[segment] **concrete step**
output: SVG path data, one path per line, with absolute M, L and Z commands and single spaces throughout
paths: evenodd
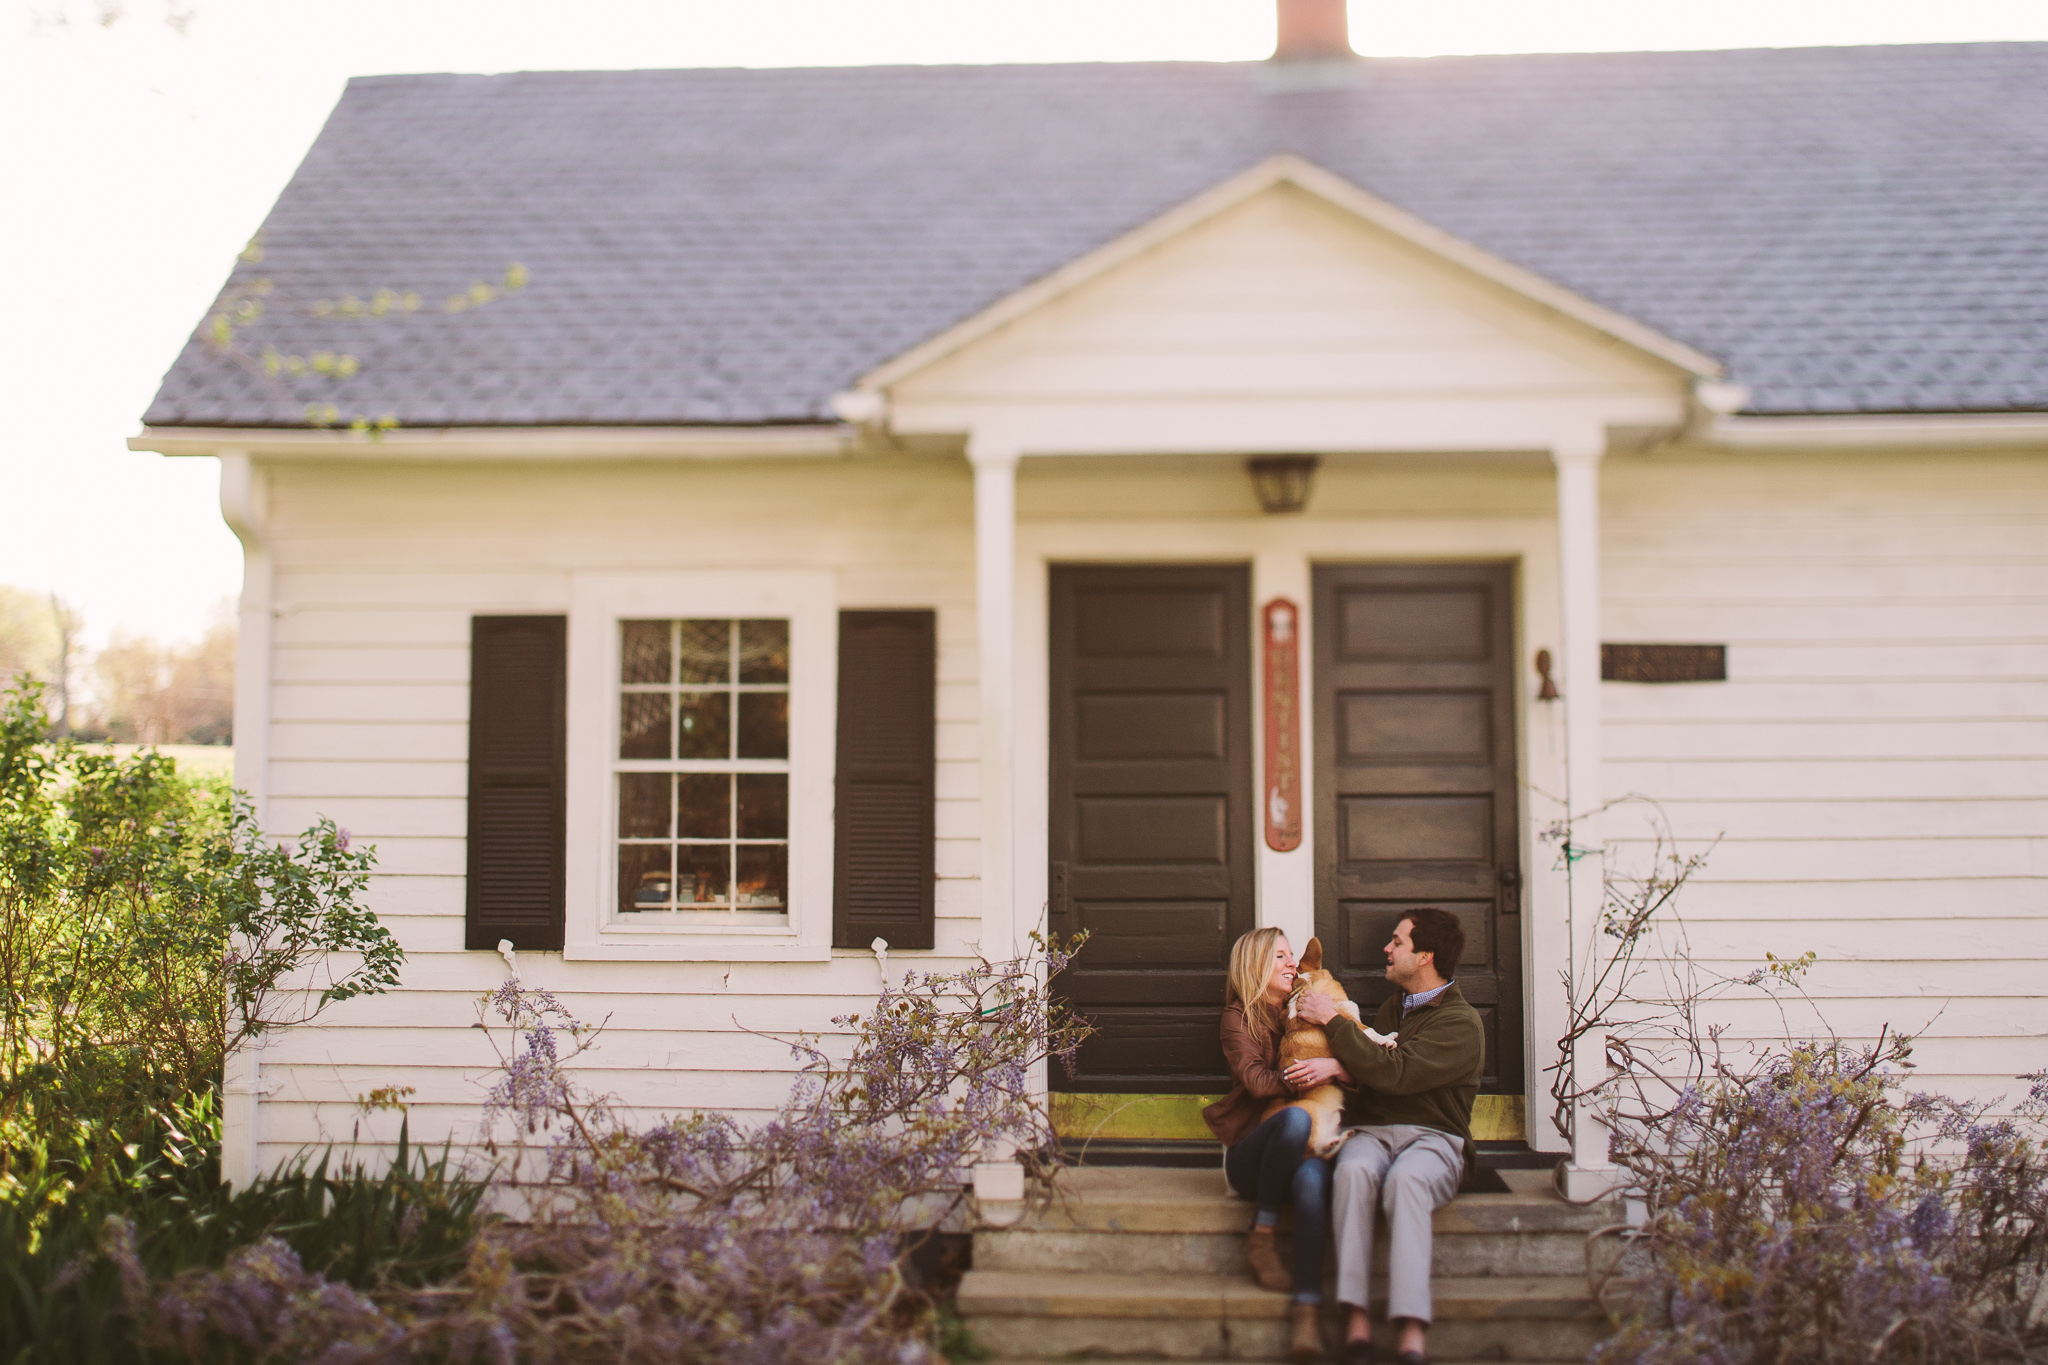
M 980 1231 L 974 1236 L 974 1266 L 992 1270 L 1139 1273 L 1247 1274 L 1244 1257 L 1245 1232 L 1140 1234 L 1082 1231 Z M 1584 1275 L 1586 1267 L 1586 1236 L 1580 1232 L 1504 1232 L 1461 1235 L 1444 1231 L 1433 1239 L 1432 1271 L 1436 1277 Z M 1386 1265 L 1389 1251 L 1384 1227 L 1377 1234 L 1374 1264 Z M 1278 1235 L 1282 1261 L 1292 1265 L 1291 1240 L 1284 1225 Z
M 986 1205 L 975 1236 L 974 1265 L 991 1270 L 1148 1273 L 1243 1274 L 1243 1241 L 1255 1214 L 1250 1202 L 1228 1196 L 1218 1172 L 1129 1168 L 1083 1169 L 1064 1173 L 1048 1206 Z M 1524 1187 L 1511 1193 L 1462 1195 L 1435 1215 L 1433 1273 L 1439 1276 L 1514 1276 L 1584 1274 L 1586 1233 L 1619 1217 L 1614 1207 L 1568 1205 L 1549 1190 L 1547 1173 L 1508 1172 Z M 1279 1241 L 1285 1257 L 1289 1243 L 1284 1217 Z M 1378 1238 L 1384 1258 L 1385 1228 Z
M 957 1304 L 963 1317 L 973 1313 L 1067 1317 L 1168 1317 L 1285 1318 L 1288 1295 L 1269 1291 L 1242 1277 L 1171 1274 L 1124 1274 L 991 1271 L 976 1268 L 962 1278 Z M 1584 1276 L 1543 1277 L 1442 1277 L 1433 1281 L 1432 1292 L 1438 1319 L 1571 1318 L 1593 1311 Z M 1375 1303 L 1384 1290 L 1375 1285 Z
M 1266 1291 L 1239 1275 L 1125 1274 L 986 1270 L 977 1268 L 962 1278 L 957 1309 L 983 1345 L 999 1353 L 1033 1359 L 1089 1355 L 1130 1356 L 1148 1353 L 1175 1360 L 1278 1360 L 1285 1349 L 1287 1295 Z M 1605 1331 L 1582 1277 L 1440 1277 L 1433 1284 L 1436 1320 L 1431 1333 L 1432 1356 L 1446 1361 L 1463 1357 L 1507 1361 L 1580 1360 Z M 1325 1313 L 1333 1340 L 1339 1311 L 1332 1304 Z
M 1085 1230 L 1123 1232 L 1244 1232 L 1250 1228 L 1255 1213 L 1252 1204 L 1229 1194 L 1219 1171 L 1142 1168 L 1086 1168 L 1064 1172 L 1057 1181 L 1051 1201 L 1044 1209 L 1022 1204 L 989 1203 L 982 1207 L 980 1226 L 995 1229 Z M 1493 1231 L 1588 1231 L 1611 1220 L 1615 1210 L 1607 1205 L 1570 1205 L 1550 1192 L 1547 1172 L 1503 1172 L 1517 1188 L 1506 1194 L 1463 1194 L 1435 1214 L 1438 1233 Z

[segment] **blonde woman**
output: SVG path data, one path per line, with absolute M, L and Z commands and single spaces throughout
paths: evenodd
M 1302 1093 L 1282 1076 L 1277 1064 L 1285 1003 L 1296 978 L 1296 959 L 1282 931 L 1270 927 L 1247 932 L 1232 947 L 1221 1027 L 1222 1048 L 1235 1082 L 1225 1098 L 1204 1110 L 1205 1122 L 1226 1148 L 1225 1173 L 1233 1190 L 1256 1204 L 1256 1218 L 1246 1246 L 1247 1261 L 1260 1285 L 1292 1294 L 1290 1359 L 1304 1362 L 1322 1359 L 1319 1313 L 1329 1201 L 1329 1161 L 1305 1154 L 1311 1119 L 1305 1110 L 1290 1107 L 1263 1121 L 1259 1117 L 1272 1099 Z M 1283 1268 L 1276 1248 L 1276 1228 L 1282 1205 L 1292 1200 L 1294 1212 L 1292 1277 Z M 1348 1082 L 1349 1076 L 1331 1059 L 1317 1059 L 1336 1079 Z

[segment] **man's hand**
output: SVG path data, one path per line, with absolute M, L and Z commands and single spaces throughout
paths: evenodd
M 1304 1092 L 1332 1082 L 1348 1085 L 1352 1082 L 1349 1074 L 1335 1058 L 1309 1058 L 1296 1061 L 1283 1072 L 1284 1079 L 1298 1091 Z
M 1328 997 L 1314 992 L 1303 992 L 1295 1000 L 1295 1012 L 1298 1017 L 1317 1027 L 1325 1026 L 1339 1014 L 1337 1003 Z

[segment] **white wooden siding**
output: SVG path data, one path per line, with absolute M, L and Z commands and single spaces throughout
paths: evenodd
M 474 614 L 565 611 L 574 571 L 746 567 L 836 569 L 842 607 L 933 607 L 939 611 L 937 949 L 891 954 L 891 971 L 959 964 L 979 936 L 977 695 L 968 473 L 954 463 L 885 459 L 683 466 L 301 466 L 277 470 L 273 486 L 276 619 L 269 826 L 291 832 L 326 814 L 378 851 L 369 902 L 409 952 L 401 991 L 334 1007 L 317 1027 L 281 1035 L 263 1052 L 257 1162 L 266 1169 L 309 1145 L 396 1140 L 398 1114 L 364 1112 L 356 1101 L 381 1086 L 408 1087 L 414 1137 L 470 1139 L 490 1077 L 491 1053 L 475 1023 L 477 999 L 506 976 L 497 953 L 463 951 L 469 618 Z M 585 1079 L 643 1117 L 699 1106 L 762 1110 L 787 1092 L 789 1048 L 765 1035 L 832 1030 L 831 1019 L 870 1000 L 879 978 L 871 953 L 806 964 L 565 962 L 556 954 L 521 953 L 523 973 L 587 1021 L 612 1020 Z
M 1682 902 L 1693 961 L 1711 970 L 1737 974 L 1763 958 L 1819 954 L 1792 1019 L 1866 1040 L 1885 1025 L 1917 1035 L 1915 1082 L 1982 1098 L 2010 1095 L 2013 1076 L 2048 1064 L 2048 459 L 1944 453 L 1921 455 L 1610 458 L 1604 477 L 1603 637 L 1612 641 L 1726 643 L 1727 683 L 1603 685 L 1605 793 L 1654 797 L 1691 849 L 1721 839 Z M 1774 1009 L 1752 1001 L 1725 1007 L 1735 1037 L 1768 1037 L 1784 1027 Z M 1616 819 L 1617 857 L 1640 866 L 1642 825 L 1629 814 Z

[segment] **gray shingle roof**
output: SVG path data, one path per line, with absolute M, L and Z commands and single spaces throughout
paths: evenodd
M 413 316 L 347 320 L 276 307 L 244 336 L 252 351 L 356 353 L 361 373 L 281 393 L 194 335 L 145 417 L 153 425 L 296 425 L 313 397 L 350 412 L 394 412 L 406 425 L 803 422 L 829 417 L 828 398 L 862 373 L 1018 288 L 1278 151 L 1296 152 L 1464 238 L 1724 360 L 1762 413 L 2048 409 L 2048 43 L 1373 61 L 1355 89 L 1274 94 L 1254 63 L 656 71 L 355 79 L 264 226 L 265 261 L 238 267 L 230 287 L 261 274 L 298 299 L 413 287 L 430 301 Z M 433 302 L 516 259 L 532 270 L 532 285 L 480 311 L 444 315 Z

